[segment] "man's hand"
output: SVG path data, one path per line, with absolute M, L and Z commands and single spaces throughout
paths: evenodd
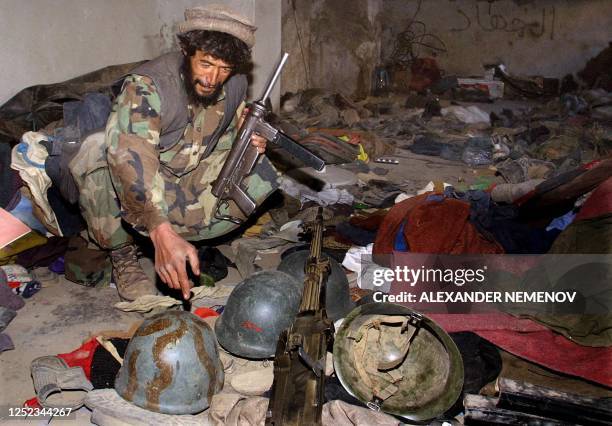
M 267 140 L 263 137 L 254 133 L 253 133 L 251 137 L 251 144 L 257 148 L 258 153 L 263 154 L 266 149 Z M 240 128 L 245 118 L 248 113 L 248 108 L 244 108 L 238 122 L 238 128 Z
M 196 248 L 181 237 L 174 231 L 169 223 L 165 222 L 158 226 L 150 232 L 150 236 L 155 248 L 155 270 L 165 284 L 174 289 L 180 289 L 185 300 L 189 299 L 191 284 L 187 274 L 185 262 L 188 260 L 192 270 L 195 275 L 199 275 L 199 261 Z
M 263 137 L 254 133 L 253 133 L 251 137 L 251 144 L 257 148 L 257 152 L 261 154 L 265 152 L 266 148 L 267 140 Z

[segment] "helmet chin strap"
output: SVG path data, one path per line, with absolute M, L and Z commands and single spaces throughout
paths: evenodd
M 372 398 L 366 405 L 374 411 L 380 411 L 381 407 L 385 400 L 396 394 L 399 390 L 397 384 L 404 379 L 403 374 L 396 369 L 404 362 L 411 344 L 419 329 L 422 317 L 417 314 L 413 316 L 389 316 L 373 319 L 363 324 L 356 333 L 350 333 L 348 337 L 357 342 L 361 341 L 362 351 L 354 360 L 354 368 L 362 380 L 371 390 Z M 382 334 L 381 326 L 390 327 L 399 326 L 399 335 L 394 338 L 394 345 L 398 349 L 391 360 L 379 360 L 376 365 L 376 370 L 384 375 L 378 376 L 385 381 L 386 385 L 375 385 L 369 374 L 378 374 L 369 370 L 364 361 L 368 347 L 368 334 L 375 329 L 379 333 L 375 340 L 380 346 Z M 384 352 L 382 344 L 380 350 Z
M 411 327 L 409 330 L 410 319 L 403 317 L 396 317 L 394 316 L 387 319 L 382 320 L 374 327 L 380 330 L 380 325 L 400 325 L 401 327 L 399 336 L 393 339 L 393 352 L 385 354 L 388 359 L 379 361 L 376 369 L 380 371 L 393 369 L 399 366 L 407 356 L 410 345 L 418 329 L 417 327 Z M 379 340 L 380 342 L 381 335 L 379 335 Z

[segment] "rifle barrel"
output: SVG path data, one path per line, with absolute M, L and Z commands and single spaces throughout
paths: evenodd
M 281 73 L 285 63 L 289 55 L 288 53 L 284 52 L 283 55 L 278 64 L 275 71 L 267 85 L 263 94 L 260 100 L 261 103 L 265 105 L 266 101 L 269 96 L 275 85 L 277 80 Z

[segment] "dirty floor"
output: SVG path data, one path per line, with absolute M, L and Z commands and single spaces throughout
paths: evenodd
M 138 314 L 121 312 L 112 306 L 120 301 L 114 288 L 86 288 L 65 280 L 62 275 L 56 282 L 46 282 L 41 291 L 30 298 L 5 331 L 14 341 L 16 349 L 0 354 L 0 406 L 20 407 L 26 400 L 35 396 L 29 369 L 31 361 L 36 357 L 72 351 L 91 335 L 102 330 L 126 330 L 142 317 Z M 456 185 L 460 183 L 471 184 L 483 176 L 494 180 L 493 172 L 485 168 L 476 171 L 461 163 L 444 160 L 440 158 L 417 155 L 407 150 L 398 150 L 393 157 L 399 160 L 399 165 L 376 165 L 389 169 L 389 174 L 384 177 L 393 182 L 404 182 L 408 184 L 407 192 L 413 192 L 424 187 L 430 181 L 443 181 Z M 277 252 L 262 257 L 257 263 L 265 269 L 275 267 L 279 260 Z M 52 424 L 89 424 L 89 415 L 85 408 L 78 413 L 77 422 L 53 420 Z M 226 285 L 236 285 L 240 280 L 237 270 L 230 270 L 230 275 L 222 282 Z M 500 110 L 507 105 L 499 103 L 493 107 Z M 229 247 L 225 246 L 222 250 L 227 254 Z M 576 385 L 569 380 L 569 388 Z M 21 421 L 11 424 L 25 424 Z

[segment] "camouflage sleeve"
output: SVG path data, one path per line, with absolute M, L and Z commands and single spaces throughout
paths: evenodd
M 236 111 L 236 113 L 233 118 L 225 132 L 221 136 L 218 141 L 216 149 L 221 150 L 225 150 L 230 149 L 238 131 L 238 124 L 245 107 L 245 102 L 243 101 L 239 106 Z
M 161 123 L 160 115 L 161 107 L 160 97 L 151 79 L 147 77 L 131 75 L 125 81 L 121 92 L 116 100 L 106 128 L 106 137 L 108 148 L 107 158 L 113 183 L 121 205 L 122 217 L 139 232 L 150 231 L 160 224 L 167 221 L 168 207 L 164 199 L 164 182 L 159 171 L 160 166 L 158 148 Z

